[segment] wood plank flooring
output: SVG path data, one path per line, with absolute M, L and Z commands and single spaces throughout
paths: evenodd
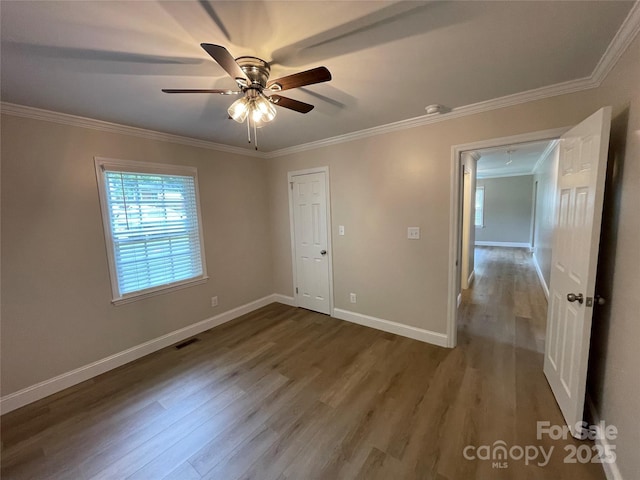
M 180 350 L 170 347 L 1 417 L 2 479 L 255 479 L 259 480 L 328 479 L 604 479 L 600 464 L 563 464 L 565 445 L 582 445 L 574 440 L 536 440 L 536 420 L 562 426 L 562 418 L 542 373 L 546 302 L 527 253 L 520 249 L 478 248 L 474 287 L 464 292 L 457 349 L 449 350 L 337 320 L 323 315 L 275 303 L 198 336 L 198 341 Z M 463 450 L 467 445 L 492 447 L 501 440 L 507 445 L 555 447 L 549 463 L 544 467 L 509 458 L 507 468 L 493 468 L 490 460 L 465 460 Z

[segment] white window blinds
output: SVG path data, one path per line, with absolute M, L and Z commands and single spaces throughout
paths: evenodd
M 111 244 L 112 276 L 115 280 L 114 296 L 116 300 L 138 292 L 147 292 L 180 284 L 187 281 L 204 278 L 204 266 L 199 219 L 196 178 L 192 174 L 158 173 L 155 167 L 152 172 L 132 171 L 101 165 L 106 209 L 105 224 L 108 224 Z M 143 166 L 134 170 L 143 170 Z

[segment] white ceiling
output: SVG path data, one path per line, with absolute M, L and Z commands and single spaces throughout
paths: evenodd
M 483 149 L 475 151 L 480 157 L 477 163 L 477 177 L 481 178 L 507 176 L 528 175 L 533 174 L 535 167 L 550 146 L 554 141 L 546 141 L 532 142 L 493 148 Z
M 166 95 L 161 88 L 234 88 L 234 81 L 198 46 L 201 42 L 222 44 L 235 56 L 254 55 L 273 62 L 271 79 L 325 64 L 334 75 L 331 82 L 289 91 L 285 95 L 317 106 L 306 116 L 280 107 L 277 119 L 259 132 L 261 150 L 268 152 L 424 115 L 424 106 L 438 102 L 452 108 L 590 76 L 634 2 L 583 1 L 437 2 L 305 1 L 218 2 L 99 1 L 1 1 L 1 99 L 5 101 L 241 147 L 246 147 L 246 129 L 227 118 L 226 109 L 235 98 L 217 95 Z

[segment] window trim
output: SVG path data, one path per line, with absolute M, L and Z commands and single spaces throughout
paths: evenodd
M 196 285 L 205 283 L 209 278 L 207 274 L 199 189 L 197 169 L 195 167 L 117 159 L 96 156 L 94 159 L 105 243 L 111 284 L 111 302 L 115 305 L 125 304 L 174 291 Z M 123 171 L 135 173 L 189 176 L 194 177 L 194 183 L 202 269 L 202 274 L 196 277 L 166 284 L 120 295 L 118 286 L 114 253 L 114 245 L 108 206 L 108 201 L 105 186 L 104 170 Z
M 485 185 L 476 186 L 476 191 L 474 194 L 474 224 L 475 228 L 485 228 L 485 198 L 486 191 L 485 190 Z M 482 189 L 482 199 L 481 218 L 481 222 L 479 225 L 475 223 L 476 213 L 478 209 L 477 202 L 477 191 Z

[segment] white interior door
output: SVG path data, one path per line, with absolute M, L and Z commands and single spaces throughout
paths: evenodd
M 298 306 L 326 314 L 331 314 L 330 295 L 330 277 L 328 225 L 328 209 L 326 181 L 326 172 L 295 175 L 291 177 L 292 195 L 295 267 L 296 275 L 296 297 Z
M 566 421 L 575 436 L 580 431 L 578 423 L 582 421 L 584 404 L 597 261 L 611 117 L 611 108 L 607 107 L 598 111 L 561 137 L 556 198 L 556 218 L 552 254 L 552 266 L 544 363 L 544 371 Z

